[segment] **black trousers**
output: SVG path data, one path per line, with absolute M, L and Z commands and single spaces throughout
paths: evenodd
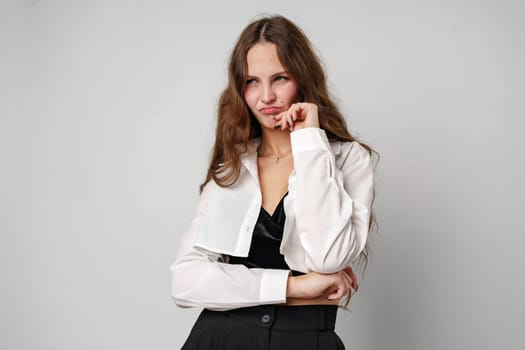
M 283 349 L 290 350 L 334 350 L 345 349 L 341 339 L 335 334 L 334 329 L 338 307 L 334 305 L 291 306 L 277 305 L 264 305 L 225 311 L 217 311 L 203 310 L 192 329 L 188 338 L 182 348 L 184 350 L 277 350 Z

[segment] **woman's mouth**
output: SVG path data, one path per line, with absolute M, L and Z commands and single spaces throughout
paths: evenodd
M 272 115 L 280 113 L 281 109 L 280 107 L 276 107 L 272 106 L 273 107 L 264 107 L 258 110 L 263 114 L 268 115 Z

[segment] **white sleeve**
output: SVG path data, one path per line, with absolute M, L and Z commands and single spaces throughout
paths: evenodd
M 297 233 L 305 254 L 305 265 L 309 270 L 321 273 L 334 273 L 350 265 L 355 258 L 363 251 L 367 240 L 374 183 L 371 158 L 367 150 L 357 142 L 345 142 L 341 144 L 341 152 L 342 162 L 339 169 L 336 165 L 334 155 L 324 130 L 317 128 L 304 128 L 291 133 L 292 147 L 296 177 L 296 190 L 295 213 Z
M 183 235 L 178 257 L 170 266 L 171 274 L 171 294 L 174 301 L 180 307 L 201 307 L 213 310 L 225 310 L 256 305 L 286 303 L 286 288 L 289 271 L 273 269 L 250 269 L 242 265 L 231 265 L 220 261 L 221 255 L 197 249 L 193 246 L 201 219 L 205 212 L 207 203 L 207 197 L 210 186 L 207 185 L 200 198 L 197 211 L 188 231 Z

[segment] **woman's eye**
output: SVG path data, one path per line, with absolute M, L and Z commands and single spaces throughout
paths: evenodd
M 256 81 L 255 79 L 250 79 L 246 80 L 246 85 L 254 84 Z
M 278 76 L 274 79 L 277 81 L 288 80 L 288 77 L 284 76 Z

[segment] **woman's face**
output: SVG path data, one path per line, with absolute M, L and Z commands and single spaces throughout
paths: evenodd
M 256 44 L 248 51 L 247 56 L 248 75 L 244 92 L 244 98 L 248 106 L 262 127 L 274 129 L 276 121 L 272 117 L 278 114 L 289 109 L 292 104 L 298 101 L 298 90 L 297 83 L 285 69 L 278 58 L 275 44 L 267 42 L 261 42 Z

